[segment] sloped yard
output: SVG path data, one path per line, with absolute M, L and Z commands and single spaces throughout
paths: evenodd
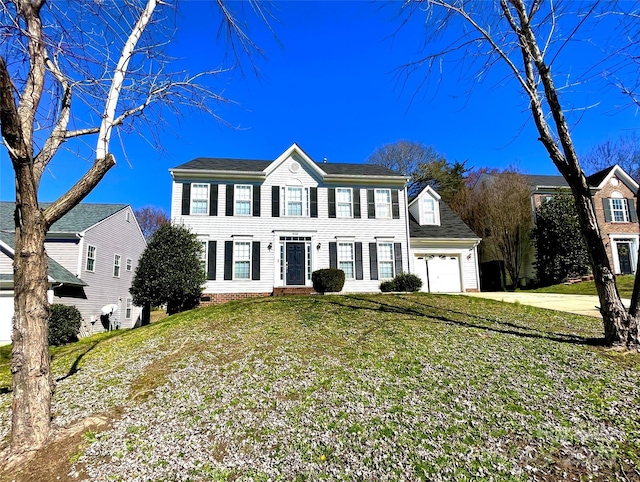
M 640 356 L 623 354 L 598 346 L 602 330 L 600 320 L 464 297 L 420 295 L 269 297 L 183 313 L 138 330 L 90 340 L 54 352 L 54 368 L 59 381 L 54 403 L 55 423 L 64 426 L 95 413 L 112 414 L 111 429 L 102 432 L 86 431 L 81 449 L 74 447 L 61 478 L 71 480 L 589 480 L 640 480 Z M 0 428 L 7 434 L 11 393 L 0 386 Z M 7 384 L 7 365 L 3 365 L 0 382 Z

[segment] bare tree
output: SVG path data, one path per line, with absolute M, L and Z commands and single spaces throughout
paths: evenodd
M 133 116 L 144 121 L 144 113 L 151 111 L 151 123 L 156 124 L 168 111 L 179 112 L 181 104 L 213 111 L 214 102 L 220 99 L 206 83 L 198 83 L 206 73 L 171 72 L 162 51 L 171 37 L 172 5 L 156 0 L 117 2 L 68 2 L 63 5 L 42 0 L 0 1 L 1 36 L 0 57 L 0 125 L 3 143 L 14 168 L 16 189 L 14 278 L 15 308 L 11 370 L 13 378 L 12 425 L 10 448 L 5 454 L 15 462 L 42 446 L 50 436 L 51 400 L 55 385 L 51 374 L 47 338 L 48 303 L 47 298 L 47 258 L 44 248 L 45 236 L 50 226 L 84 198 L 116 163 L 110 149 L 110 140 L 116 128 L 130 126 Z M 93 164 L 67 192 L 44 209 L 39 206 L 38 190 L 45 169 L 65 143 L 81 137 L 89 145 L 93 142 Z M 253 48 L 233 13 L 219 0 L 222 23 L 234 39 L 232 47 Z M 162 114 L 151 110 L 157 106 L 164 106 Z
M 616 140 L 607 140 L 594 146 L 583 158 L 585 167 L 593 173 L 617 164 L 637 181 L 640 180 L 640 137 L 634 133 L 621 136 Z
M 631 305 L 628 311 L 622 304 L 596 219 L 591 192 L 574 146 L 569 117 L 575 112 L 561 101 L 560 88 L 567 99 L 571 90 L 597 79 L 594 70 L 609 67 L 620 69 L 614 62 L 606 63 L 612 56 L 597 58 L 589 51 L 589 58 L 593 59 L 592 68 L 574 83 L 558 67 L 563 54 L 571 55 L 569 46 L 585 49 L 591 44 L 587 32 L 581 41 L 580 35 L 587 31 L 587 26 L 611 33 L 618 51 L 638 53 L 637 12 L 627 9 L 638 8 L 635 3 L 587 2 L 543 2 L 539 0 L 496 0 L 492 2 L 426 0 L 422 2 L 406 2 L 402 5 L 410 15 L 425 15 L 429 39 L 437 39 L 455 29 L 455 38 L 444 48 L 426 52 L 424 58 L 405 67 L 408 75 L 424 67 L 431 73 L 448 59 L 452 59 L 465 69 L 474 68 L 478 77 L 484 77 L 491 68 L 498 68 L 505 77 L 516 82 L 526 99 L 540 141 L 557 168 L 569 185 L 576 201 L 582 234 L 588 247 L 603 318 L 605 340 L 609 344 L 638 348 L 638 303 L 640 296 L 640 277 L 636 276 Z M 619 38 L 620 28 L 626 29 L 626 35 Z
M 156 230 L 161 226 L 169 222 L 170 220 L 168 215 L 164 210 L 151 206 L 147 206 L 142 208 L 141 208 L 134 211 L 135 216 L 145 238 L 148 241 Z

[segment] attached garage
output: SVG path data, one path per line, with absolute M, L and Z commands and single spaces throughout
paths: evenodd
M 429 291 L 437 293 L 448 293 L 461 292 L 461 278 L 462 278 L 460 266 L 459 256 L 447 255 L 430 255 L 426 259 Z

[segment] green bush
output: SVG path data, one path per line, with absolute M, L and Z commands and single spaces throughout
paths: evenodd
M 319 293 L 334 292 L 340 292 L 344 286 L 345 278 L 345 274 L 342 270 L 334 268 L 327 269 L 323 269 L 317 270 L 312 273 L 312 281 L 314 290 Z
M 419 276 L 412 274 L 405 274 L 407 273 L 398 275 L 393 279 L 382 282 L 379 287 L 382 292 L 413 292 L 417 291 L 421 288 L 423 283 Z
M 52 304 L 50 310 L 50 315 L 48 325 L 49 329 L 48 340 L 49 345 L 54 346 L 58 346 L 77 341 L 82 319 L 82 315 L 75 306 L 68 306 L 60 304 Z
M 380 290 L 383 292 L 389 292 L 396 291 L 396 286 L 394 281 L 392 280 L 387 280 L 389 281 L 385 281 L 380 284 Z
M 395 284 L 395 291 L 406 292 L 413 292 L 417 291 L 421 288 L 423 283 L 421 278 L 414 274 L 409 274 L 405 273 L 396 276 L 393 280 Z

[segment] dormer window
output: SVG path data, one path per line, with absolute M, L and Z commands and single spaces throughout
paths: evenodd
M 437 224 L 436 209 L 436 203 L 434 199 L 430 198 L 425 198 L 423 201 L 423 224 L 429 225 L 433 225 Z

